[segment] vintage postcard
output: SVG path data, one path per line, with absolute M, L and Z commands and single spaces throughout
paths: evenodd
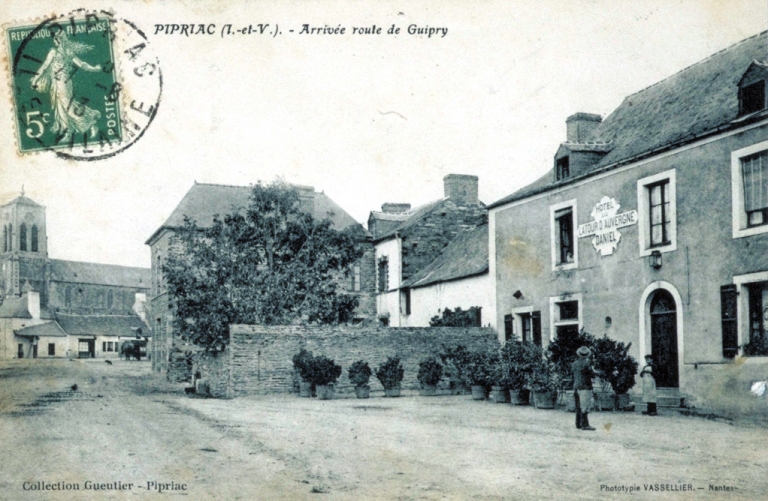
M 6 1 L 0 5 L 0 422 L 0 500 L 200 499 L 482 499 L 616 499 L 747 500 L 768 498 L 768 146 L 768 5 L 765 0 L 387 1 Z

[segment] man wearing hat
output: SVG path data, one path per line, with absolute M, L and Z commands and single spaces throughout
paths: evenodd
M 593 390 L 592 383 L 592 379 L 594 375 L 591 358 L 592 354 L 590 349 L 586 346 L 582 346 L 577 351 L 577 359 L 573 362 L 572 367 L 574 386 L 574 395 L 576 411 L 576 428 L 583 430 L 595 431 L 595 428 L 590 426 L 588 419 L 588 413 L 591 407 Z

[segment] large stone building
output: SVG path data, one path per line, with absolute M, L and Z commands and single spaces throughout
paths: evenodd
M 647 354 L 653 355 L 657 383 L 669 402 L 685 397 L 731 408 L 743 406 L 751 381 L 765 379 L 768 362 L 768 115 L 765 92 L 768 75 L 768 32 L 743 41 L 630 96 L 604 120 L 598 115 L 578 113 L 568 118 L 566 141 L 557 148 L 551 171 L 537 181 L 489 206 L 489 264 L 496 309 L 492 316 L 501 337 L 532 335 L 548 340 L 572 334 L 582 328 L 595 335 L 606 335 L 632 345 L 630 353 L 640 361 Z
M 158 371 L 170 371 L 182 378 L 186 376 L 185 370 L 174 371 L 172 365 L 173 360 L 172 353 L 177 352 L 180 363 L 185 364 L 180 355 L 187 350 L 183 342 L 174 336 L 172 323 L 173 315 L 162 272 L 162 265 L 172 246 L 175 233 L 184 225 L 185 217 L 192 219 L 201 227 L 207 227 L 213 223 L 214 216 L 222 216 L 236 212 L 248 206 L 252 188 L 247 186 L 237 186 L 195 183 L 186 194 L 168 218 L 150 237 L 145 243 L 151 247 L 152 265 L 152 284 L 150 294 L 151 319 L 154 336 L 151 348 L 153 368 Z M 342 285 L 347 292 L 358 297 L 359 305 L 356 311 L 356 319 L 361 322 L 373 317 L 375 313 L 373 252 L 372 248 L 350 269 L 349 282 Z M 313 187 L 295 186 L 299 192 L 302 209 L 318 220 L 330 219 L 337 230 L 360 224 L 323 192 L 316 192 Z
M 135 338 L 138 332 L 145 338 L 150 332 L 143 320 L 144 304 L 150 285 L 150 269 L 52 259 L 48 258 L 46 219 L 46 209 L 23 194 L 0 208 L 3 237 L 0 259 L 0 344 L 0 358 L 11 358 L 81 356 L 85 357 L 106 356 L 117 356 L 119 343 L 126 338 Z M 41 326 L 49 322 L 57 325 Z M 44 349 L 37 349 L 44 343 Z

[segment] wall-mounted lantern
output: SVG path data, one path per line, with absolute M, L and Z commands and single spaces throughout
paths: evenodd
M 662 253 L 658 250 L 654 250 L 650 255 L 649 260 L 650 266 L 655 269 L 658 269 L 662 267 Z

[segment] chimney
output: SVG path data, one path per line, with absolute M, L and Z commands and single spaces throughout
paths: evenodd
M 449 174 L 444 177 L 444 197 L 451 198 L 454 202 L 466 204 L 478 204 L 478 177 L 473 175 Z
M 407 203 L 384 203 L 381 207 L 382 212 L 387 213 L 401 213 L 406 212 L 411 209 L 411 204 Z
M 28 310 L 33 319 L 38 320 L 40 319 L 40 297 L 39 292 L 34 291 L 30 291 L 26 293 L 28 302 L 27 307 Z
M 584 143 L 588 141 L 594 141 L 593 135 L 599 126 L 602 120 L 601 115 L 580 112 L 570 116 L 566 119 L 567 135 L 567 142 L 576 143 Z

